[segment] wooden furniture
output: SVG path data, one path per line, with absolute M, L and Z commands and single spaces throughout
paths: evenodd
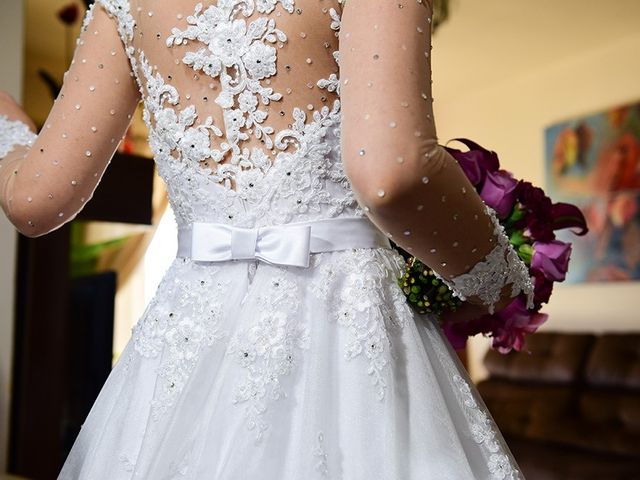
M 514 352 L 504 355 L 492 350 L 487 352 L 484 362 L 490 373 L 489 378 L 476 384 L 482 397 L 512 450 L 527 480 L 591 480 L 640 479 L 640 332 L 594 334 L 585 333 L 538 332 L 528 337 L 527 344 L 532 353 Z

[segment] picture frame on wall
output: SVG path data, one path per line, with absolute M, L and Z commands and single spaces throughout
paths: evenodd
M 583 237 L 573 237 L 572 266 L 567 276 L 568 283 L 627 281 L 640 280 L 640 100 L 553 124 L 545 129 L 545 169 L 547 190 L 552 198 L 577 204 L 583 210 L 591 232 Z

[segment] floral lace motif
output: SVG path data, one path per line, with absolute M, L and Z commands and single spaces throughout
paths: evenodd
M 458 374 L 454 374 L 452 378 L 462 396 L 462 403 L 465 415 L 471 426 L 471 432 L 476 443 L 483 445 L 490 452 L 488 466 L 492 480 L 516 480 L 521 479 L 520 472 L 514 468 L 509 458 L 505 453 L 501 453 L 501 449 L 496 437 L 496 431 L 490 418 L 478 405 L 472 394 L 469 384 Z
M 25 123 L 17 120 L 9 120 L 6 115 L 0 115 L 0 161 L 17 146 L 26 146 L 31 147 L 37 137 L 37 135 L 31 131 Z
M 129 473 L 133 472 L 135 467 L 135 463 L 124 453 L 120 453 L 118 457 L 121 466 L 124 471 Z
M 340 82 L 338 76 L 332 72 L 328 79 L 321 79 L 317 82 L 317 86 L 322 89 L 326 89 L 330 92 L 336 92 L 339 98 L 340 94 Z M 338 36 L 339 34 L 341 24 L 341 20 L 340 16 L 334 8 L 330 8 L 329 13 L 332 20 L 330 28 L 335 31 L 335 35 Z M 339 67 L 339 51 L 334 51 L 332 55 Z
M 264 432 L 269 426 L 263 417 L 268 408 L 268 403 L 288 396 L 281 384 L 282 377 L 289 375 L 298 363 L 299 351 L 309 348 L 309 327 L 301 322 L 299 292 L 292 273 L 283 268 L 277 268 L 270 280 L 268 288 L 255 294 L 260 314 L 258 318 L 252 320 L 251 325 L 235 334 L 230 342 L 227 354 L 233 356 L 238 364 L 246 370 L 246 376 L 242 382 L 235 387 L 233 400 L 234 404 L 246 404 L 245 413 L 248 429 L 256 432 L 256 441 L 261 440 Z M 247 295 L 252 295 L 250 290 Z
M 320 431 L 317 436 L 317 444 L 313 452 L 314 456 L 318 459 L 315 467 L 316 471 L 320 473 L 324 477 L 328 477 L 328 465 L 327 461 L 328 457 L 326 451 L 324 447 L 324 432 Z
M 272 150 L 273 142 L 270 135 L 275 131 L 272 127 L 262 125 L 268 113 L 257 108 L 259 101 L 265 105 L 282 98 L 282 94 L 262 85 L 261 81 L 276 74 L 276 49 L 270 44 L 288 41 L 285 33 L 275 27 L 275 21 L 262 16 L 247 25 L 245 21 L 237 18 L 241 13 L 247 18 L 254 12 L 254 2 L 245 0 L 226 0 L 210 6 L 204 11 L 201 3 L 197 4 L 193 15 L 186 18 L 190 26 L 184 32 L 175 27 L 167 40 L 167 46 L 186 45 L 188 41 L 196 40 L 206 45 L 197 51 L 186 53 L 181 61 L 196 71 L 201 71 L 213 78 L 219 78 L 222 90 L 214 101 L 225 110 L 226 141 L 221 144 L 222 149 L 215 158 L 219 162 L 227 151 L 232 151 L 230 164 L 245 167 L 253 166 L 253 162 L 246 149 L 242 152 L 238 144 L 249 137 L 242 129 L 252 128 L 256 138 L 263 139 L 266 147 Z M 276 2 L 258 2 L 258 11 L 273 10 Z M 235 77 L 228 74 L 232 68 L 236 73 Z M 237 96 L 239 108 L 233 108 Z M 290 11 L 293 11 L 293 2 L 289 2 Z
M 404 319 L 411 318 L 412 313 L 396 280 L 403 268 L 404 261 L 397 251 L 389 249 L 357 249 L 341 256 L 339 261 L 324 260 L 320 266 L 310 287 L 313 294 L 321 300 L 330 302 L 330 310 L 335 316 L 331 319 L 349 330 L 351 339 L 345 347 L 345 358 L 349 360 L 362 355 L 370 362 L 367 372 L 371 377 L 372 383 L 380 400 L 384 399 L 387 386 L 387 371 L 394 357 L 392 335 L 404 327 Z
M 492 480 L 524 480 L 515 463 L 508 455 L 508 447 L 503 440 L 500 432 L 485 406 L 477 401 L 474 393 L 468 381 L 463 376 L 466 371 L 444 334 L 438 326 L 436 320 L 432 318 L 430 327 L 426 331 L 431 340 L 430 344 L 440 361 L 440 365 L 448 374 L 452 382 L 452 390 L 456 396 L 461 409 L 467 421 L 471 436 L 482 450 L 487 458 L 487 464 Z
M 533 284 L 527 267 L 512 246 L 504 229 L 497 218 L 495 211 L 488 206 L 484 206 L 494 226 L 494 233 L 497 239 L 497 244 L 486 257 L 484 261 L 479 262 L 468 272 L 449 280 L 440 277 L 453 291 L 455 296 L 463 300 L 471 296 L 478 296 L 484 304 L 489 306 L 489 312 L 494 314 L 494 306 L 499 300 L 503 287 L 508 284 L 512 284 L 511 298 L 516 296 L 523 291 L 527 296 L 527 308 L 533 308 Z
M 127 0 L 98 0 L 118 22 L 118 28 L 143 98 L 145 121 L 149 130 L 149 143 L 161 177 L 165 180 L 171 205 L 180 226 L 196 221 L 216 221 L 249 227 L 339 216 L 344 213 L 353 216 L 363 216 L 364 212 L 356 200 L 340 159 L 340 100 L 308 113 L 297 107 L 293 108 L 290 128 L 274 132 L 265 125 L 266 114 L 258 107 L 280 99 L 280 94 L 263 85 L 275 72 L 276 50 L 272 45 L 276 40 L 287 41 L 285 34 L 276 28 L 274 21 L 263 15 L 248 23 L 243 17 L 254 11 L 269 13 L 280 3 L 287 12 L 294 12 L 294 0 L 222 0 L 204 9 L 200 4 L 188 19 L 185 30 L 174 28 L 166 41 L 173 47 L 197 42 L 203 47 L 183 54 L 183 63 L 194 69 L 214 76 L 220 80 L 222 88 L 218 102 L 222 107 L 235 99 L 237 106 L 224 107 L 224 132 L 208 118 L 196 125 L 197 111 L 193 105 L 188 105 L 179 113 L 175 107 L 185 100 L 148 61 L 144 52 L 132 47 L 135 25 Z M 253 127 L 255 136 L 271 139 L 275 161 L 261 148 L 239 149 L 239 141 L 246 139 L 249 126 Z M 339 79 L 332 73 L 328 79 L 318 80 L 318 87 L 339 94 Z M 329 11 L 332 28 L 337 34 L 340 26 L 340 16 L 332 7 Z M 216 169 L 210 168 L 203 162 L 213 159 Z M 229 151 L 232 159 L 222 162 Z M 213 145 L 215 137 L 220 139 L 219 145 Z M 338 62 L 338 51 L 332 54 Z
M 220 330 L 223 299 L 227 296 L 230 282 L 222 275 L 218 275 L 220 268 L 197 264 L 179 257 L 171 268 L 175 270 L 169 275 L 165 275 L 153 299 L 147 307 L 142 317 L 133 328 L 133 339 L 136 351 L 141 355 L 149 358 L 156 357 L 163 352 L 158 371 L 159 380 L 157 390 L 151 406 L 152 417 L 156 420 L 173 404 L 175 398 L 182 390 L 199 359 L 202 349 L 211 346 L 217 341 L 227 337 L 228 333 Z M 193 280 L 194 270 L 198 280 Z

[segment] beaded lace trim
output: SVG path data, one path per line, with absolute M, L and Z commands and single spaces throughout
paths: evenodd
M 31 131 L 25 123 L 17 120 L 9 120 L 6 115 L 0 115 L 0 161 L 17 146 L 32 146 L 34 141 L 37 137 L 37 135 Z
M 527 295 L 527 308 L 533 308 L 533 296 L 534 286 L 526 264 L 520 259 L 517 253 L 510 243 L 508 236 L 499 221 L 494 210 L 485 205 L 487 214 L 490 218 L 494 226 L 494 233 L 497 239 L 497 244 L 485 258 L 485 260 L 478 263 L 468 272 L 455 277 L 450 280 L 440 277 L 453 291 L 453 295 L 464 301 L 469 297 L 476 296 L 481 299 L 484 304 L 489 306 L 489 313 L 493 314 L 495 304 L 499 301 L 503 287 L 508 284 L 512 284 L 511 297 L 512 298 L 523 292 Z

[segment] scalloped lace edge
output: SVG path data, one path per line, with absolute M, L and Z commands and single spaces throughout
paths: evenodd
M 494 226 L 494 233 L 497 239 L 497 245 L 485 256 L 485 260 L 478 262 L 470 271 L 455 277 L 450 280 L 437 276 L 453 291 L 453 295 L 464 301 L 469 297 L 474 296 L 478 297 L 484 304 L 489 306 L 489 313 L 494 314 L 495 304 L 499 301 L 503 287 L 508 284 L 512 284 L 511 299 L 523 292 L 527 297 L 527 308 L 534 308 L 533 298 L 534 286 L 527 266 L 519 257 L 517 253 L 510 243 L 509 239 L 494 210 L 485 204 L 486 212 Z

